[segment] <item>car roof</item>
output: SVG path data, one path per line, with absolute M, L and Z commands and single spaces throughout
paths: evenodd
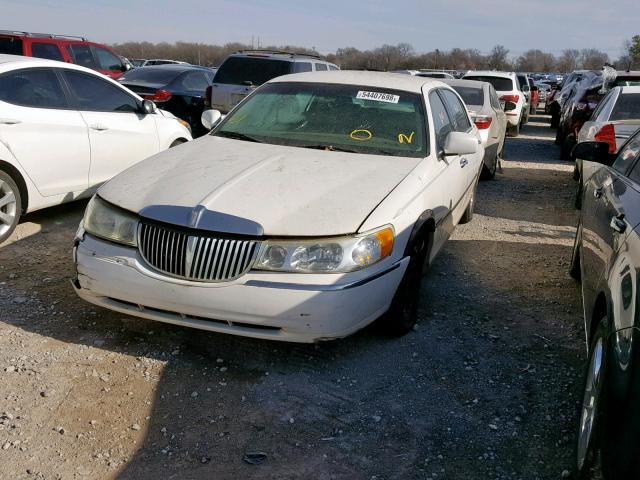
M 460 87 L 471 87 L 483 89 L 485 86 L 490 85 L 488 82 L 484 82 L 475 80 L 455 79 L 450 79 L 444 78 L 446 79 L 438 79 L 441 81 L 453 87 L 459 86 Z
M 239 57 L 262 58 L 276 58 L 280 60 L 296 61 L 297 60 L 312 61 L 331 64 L 329 61 L 317 55 L 282 51 L 262 50 L 247 50 L 243 51 L 238 51 L 228 56 L 231 57 Z
M 463 78 L 469 75 L 476 76 L 491 76 L 505 78 L 512 78 L 515 74 L 514 72 L 494 71 L 468 71 L 463 77 Z
M 281 76 L 271 80 L 267 83 L 293 82 L 326 83 L 390 89 L 418 93 L 422 93 L 423 86 L 446 86 L 441 80 L 428 77 L 420 77 L 409 75 L 400 75 L 388 72 L 352 71 L 345 71 L 307 72 Z
M 21 67 L 53 67 L 73 69 L 96 74 L 96 71 L 76 64 L 40 58 L 4 54 L 0 54 L 0 67 L 12 66 L 10 64 L 15 64 Z

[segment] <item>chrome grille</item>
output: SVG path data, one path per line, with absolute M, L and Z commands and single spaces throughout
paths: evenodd
M 227 238 L 205 235 L 192 234 L 159 225 L 142 223 L 139 230 L 138 247 L 142 256 L 147 263 L 156 269 L 172 276 L 191 280 L 209 282 L 227 281 L 238 277 L 246 272 L 250 268 L 255 256 L 259 241 Z

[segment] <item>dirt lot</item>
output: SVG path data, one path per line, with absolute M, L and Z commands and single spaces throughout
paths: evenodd
M 547 117 L 534 117 L 518 139 L 509 139 L 502 171 L 495 181 L 480 183 L 474 222 L 459 228 L 424 281 L 419 327 L 402 339 L 384 339 L 371 327 L 346 340 L 314 345 L 282 344 L 201 332 L 130 318 L 82 303 L 71 290 L 71 242 L 85 204 L 74 204 L 29 215 L 8 243 L 0 247 L 0 479 L 42 478 L 229 479 L 237 478 L 374 479 L 558 479 L 571 468 L 584 347 L 579 286 L 566 275 L 576 221 L 570 163 L 559 161 Z M 244 454 L 263 451 L 267 458 L 257 466 L 243 462 Z

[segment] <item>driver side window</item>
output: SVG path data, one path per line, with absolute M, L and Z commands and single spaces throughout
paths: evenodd
M 437 148 L 439 152 L 443 151 L 447 135 L 454 129 L 444 104 L 436 91 L 432 91 L 429 96 L 429 100 L 433 117 L 434 129 L 436 137 Z

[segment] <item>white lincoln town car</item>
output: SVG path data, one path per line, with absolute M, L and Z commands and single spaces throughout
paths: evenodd
M 484 152 L 478 131 L 458 94 L 450 87 L 434 79 L 381 73 L 337 71 L 288 75 L 277 78 L 260 87 L 213 127 L 209 135 L 146 159 L 103 185 L 89 204 L 75 240 L 74 257 L 78 270 L 74 285 L 79 296 L 96 305 L 148 319 L 214 331 L 274 340 L 312 342 L 347 336 L 377 319 L 388 334 L 401 335 L 414 328 L 423 273 L 458 223 L 470 221 Z M 203 113 L 203 123 L 210 124 L 221 116 L 215 110 Z

